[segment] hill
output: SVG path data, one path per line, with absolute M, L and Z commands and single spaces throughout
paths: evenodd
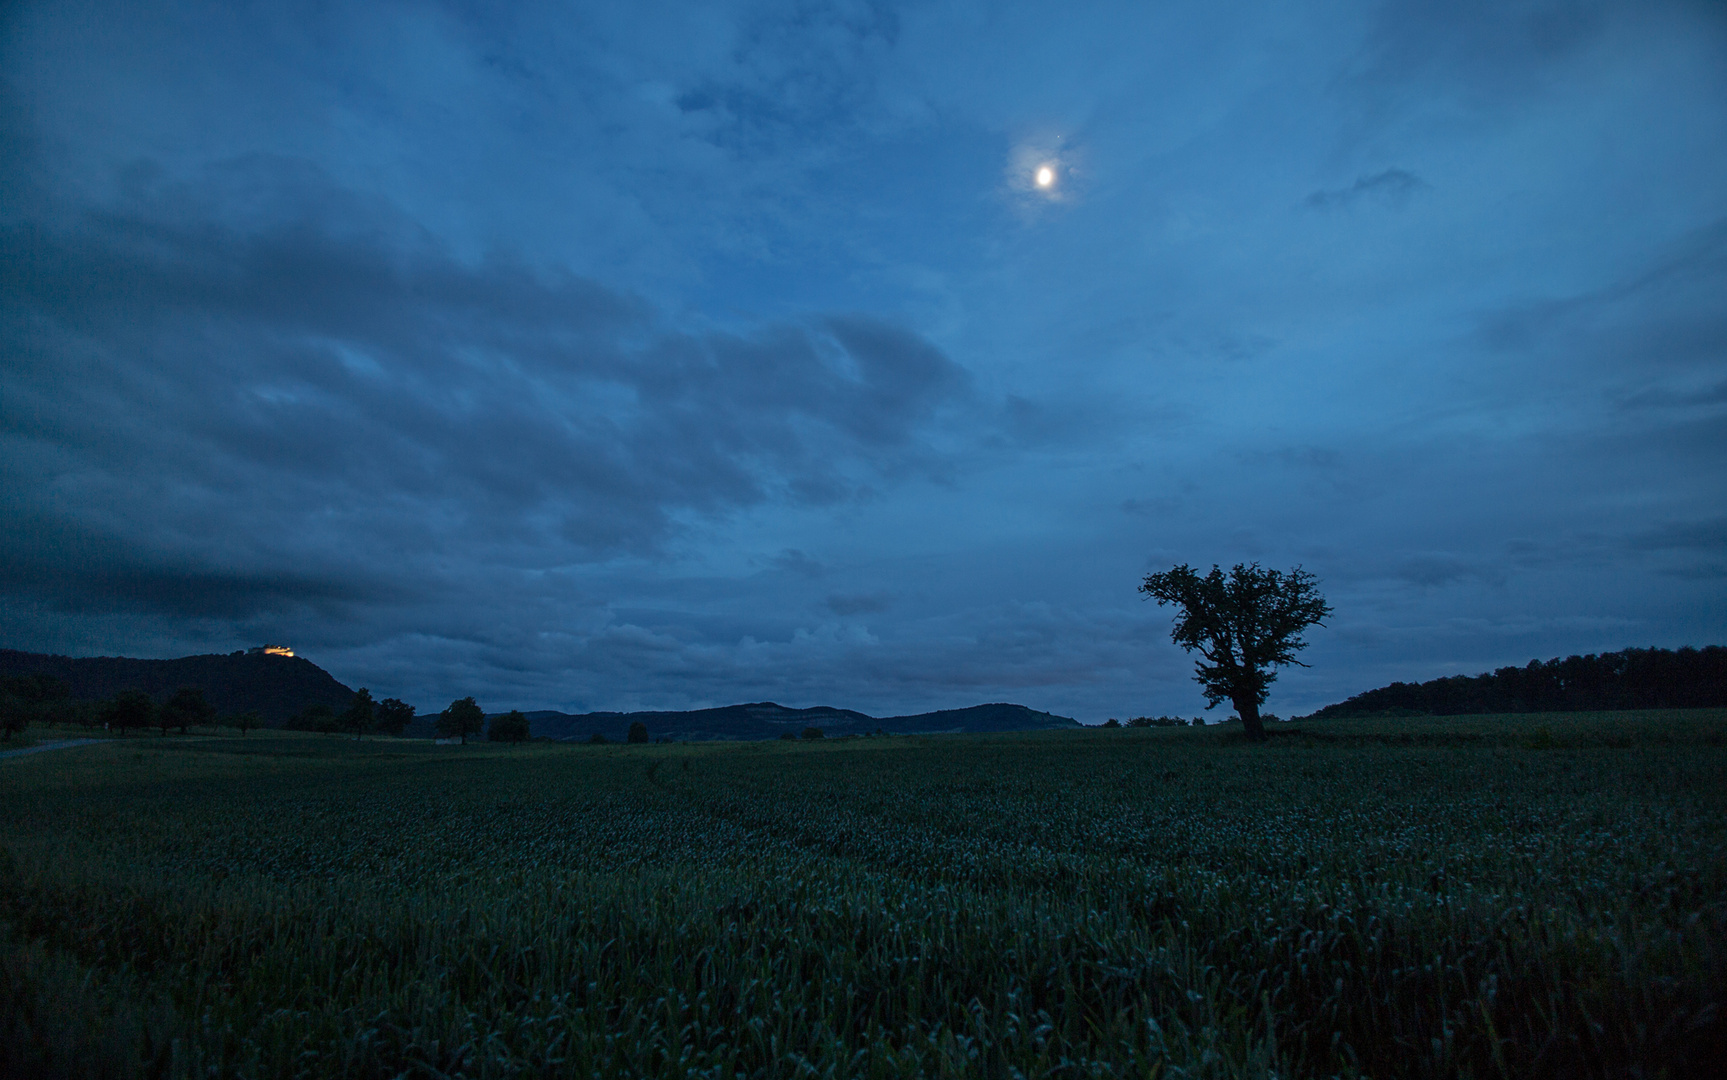
M 118 657 L 70 657 L 0 649 L 0 675 L 46 674 L 66 683 L 74 700 L 100 700 L 112 697 L 124 689 L 140 689 L 161 702 L 183 686 L 199 687 L 220 715 L 255 711 L 270 725 L 279 725 L 309 705 L 324 704 L 338 711 L 346 707 L 354 691 L 305 658 L 252 652 L 199 655 L 165 660 Z
M 1727 707 L 1727 648 L 1710 646 L 1699 649 L 1628 649 L 1617 652 L 1539 661 L 1533 659 L 1526 667 L 1507 667 L 1473 676 L 1450 676 L 1418 684 L 1399 682 L 1360 694 L 1312 713 L 1310 719 L 1398 715 L 1459 715 L 1542 712 L 1610 711 L 1642 709 Z
M 566 740 L 585 740 L 598 733 L 615 742 L 625 739 L 631 724 L 639 721 L 647 727 L 651 738 L 687 741 L 774 739 L 785 733 L 796 735 L 808 727 L 819 727 L 827 737 L 884 732 L 893 734 L 981 732 L 999 732 L 1081 727 L 1078 721 L 1018 705 L 1001 703 L 910 715 L 879 718 L 851 710 L 827 707 L 789 708 L 770 701 L 688 711 L 604 712 L 570 714 L 554 711 L 527 712 L 532 736 Z M 436 717 L 418 716 L 409 734 L 431 736 Z

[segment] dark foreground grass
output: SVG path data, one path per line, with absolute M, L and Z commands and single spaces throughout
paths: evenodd
M 1727 997 L 1727 712 L 1311 723 L 1264 746 L 1239 745 L 1228 731 L 1178 729 L 749 745 L 468 748 L 276 735 L 193 740 L 139 738 L 0 761 L 0 1071 L 8 1075 L 207 1076 L 1706 1076 L 1727 1058 L 1721 1002 Z

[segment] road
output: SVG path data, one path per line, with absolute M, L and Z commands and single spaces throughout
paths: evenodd
M 93 744 L 111 740 L 87 738 L 83 739 L 60 740 L 43 743 L 34 746 L 12 750 L 0 751 L 0 758 L 14 757 L 44 751 Z

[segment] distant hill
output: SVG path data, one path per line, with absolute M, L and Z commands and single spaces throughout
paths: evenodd
M 856 711 L 824 707 L 797 709 L 766 702 L 687 711 L 606 712 L 571 714 L 553 711 L 527 712 L 532 736 L 583 741 L 598 733 L 615 742 L 625 739 L 632 722 L 642 721 L 652 738 L 685 741 L 774 739 L 784 733 L 799 734 L 807 727 L 818 727 L 829 737 L 882 731 L 895 734 L 1022 731 L 1055 728 L 1080 728 L 1079 721 L 1013 704 L 993 704 L 905 716 L 877 718 Z M 436 717 L 418 716 L 408 734 L 431 736 Z
M 1714 707 L 1727 706 L 1727 648 L 1712 645 L 1701 649 L 1635 649 L 1541 661 L 1532 659 L 1526 667 L 1507 667 L 1473 676 L 1451 676 L 1417 684 L 1399 682 L 1360 694 L 1311 714 L 1312 719 L 1394 715 L 1439 715 Z
M 105 700 L 128 688 L 143 690 L 160 703 L 182 686 L 199 687 L 221 716 L 255 710 L 268 724 L 279 725 L 311 704 L 325 704 L 338 711 L 346 707 L 354 692 L 305 658 L 249 652 L 201 655 L 162 660 L 109 657 L 77 658 L 0 649 L 0 675 L 45 674 L 62 680 L 75 700 Z

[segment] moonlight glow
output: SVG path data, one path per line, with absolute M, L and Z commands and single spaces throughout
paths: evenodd
M 1045 164 L 1037 168 L 1034 179 L 1037 186 L 1046 189 L 1051 187 L 1055 180 L 1055 172 L 1052 166 Z

